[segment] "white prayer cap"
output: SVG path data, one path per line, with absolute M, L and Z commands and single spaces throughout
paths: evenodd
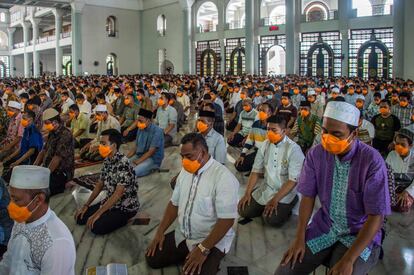
M 340 101 L 330 101 L 327 105 L 325 112 L 323 116 L 337 120 L 353 126 L 359 126 L 360 110 L 358 109 L 353 105 L 346 102 Z
M 19 189 L 42 189 L 49 188 L 50 170 L 47 168 L 31 165 L 21 165 L 13 168 L 10 181 L 10 186 Z
M 316 95 L 316 91 L 313 89 L 309 89 L 307 93 L 308 96 Z
M 52 108 L 50 108 L 46 109 L 43 113 L 42 118 L 43 121 L 49 120 L 58 116 L 59 114 L 60 113 L 56 110 Z
M 360 99 L 365 101 L 365 97 L 363 95 L 359 94 L 356 96 L 356 100 Z
M 21 109 L 21 104 L 19 102 L 15 101 L 9 101 L 8 103 L 8 107 L 14 108 L 17 109 L 21 110 L 19 109 Z
M 98 104 L 100 105 L 97 105 L 95 111 L 98 112 L 107 112 L 107 106 L 102 104 Z
M 336 93 L 340 93 L 340 92 L 339 88 L 335 87 L 331 89 L 331 92 Z

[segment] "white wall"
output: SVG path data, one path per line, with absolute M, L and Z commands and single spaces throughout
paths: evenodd
M 40 52 L 39 55 L 39 59 L 43 64 L 43 72 L 55 72 L 56 70 L 56 65 L 55 55 L 54 53 L 50 53 Z
M 19 55 L 14 57 L 15 59 L 15 69 L 16 67 L 15 76 L 18 77 L 23 77 L 24 75 L 24 62 L 23 55 Z M 13 69 L 12 67 L 11 70 Z
M 142 40 L 142 62 L 141 73 L 159 73 L 158 56 L 158 49 L 166 49 L 166 59 L 170 60 L 174 65 L 174 73 L 183 73 L 183 23 L 184 25 L 182 8 L 179 2 L 168 4 L 164 6 L 149 9 L 142 11 L 142 26 L 141 30 Z M 166 35 L 164 37 L 160 37 L 156 28 L 157 17 L 161 14 L 166 15 L 167 25 Z
M 412 49 L 414 44 L 414 33 L 413 29 L 414 23 L 414 18 L 413 14 L 414 8 L 414 1 L 410 0 L 405 0 L 405 11 L 404 20 L 405 18 L 404 27 L 404 78 L 414 79 L 414 54 Z
M 111 53 L 116 54 L 118 63 L 118 74 L 134 74 L 140 72 L 140 24 L 139 11 L 86 5 L 82 12 L 82 70 L 91 74 L 106 74 L 106 57 Z M 112 15 L 117 18 L 117 24 L 116 29 L 118 32 L 118 37 L 107 37 L 106 28 L 106 18 Z M 94 66 L 95 61 L 99 62 L 99 66 Z

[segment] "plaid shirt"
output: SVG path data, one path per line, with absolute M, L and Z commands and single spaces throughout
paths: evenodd
M 413 106 L 411 105 L 406 106 L 408 107 L 402 107 L 399 105 L 395 105 L 391 107 L 392 114 L 399 118 L 401 124 L 401 128 L 403 128 L 411 124 L 411 117 L 413 113 Z

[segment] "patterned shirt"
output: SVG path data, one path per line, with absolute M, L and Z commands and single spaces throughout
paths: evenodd
M 73 136 L 70 130 L 62 125 L 61 124 L 57 130 L 49 133 L 48 139 L 44 149 L 46 153 L 43 162 L 43 167 L 48 167 L 54 156 L 58 156 L 62 158 L 59 165 L 55 171 L 60 172 L 66 174 L 67 180 L 72 180 L 74 173 L 74 143 Z
M 238 123 L 241 124 L 241 130 L 238 132 L 244 137 L 246 137 L 249 133 L 255 120 L 256 120 L 257 115 L 257 111 L 254 109 L 253 108 L 250 112 L 246 112 L 244 109 L 240 114 L 240 115 Z
M 23 136 L 24 128 L 21 124 L 20 122 L 21 122 L 22 115 L 20 112 L 19 114 L 12 118 L 9 123 L 8 127 L 7 134 L 6 138 L 1 142 L 1 145 L 4 146 L 9 144 L 17 137 L 21 137 Z
M 7 135 L 7 131 L 10 119 L 7 115 L 7 114 L 6 110 L 2 107 L 0 105 L 0 140 L 3 140 Z
M 127 157 L 118 151 L 112 158 L 105 158 L 102 169 L 100 178 L 104 184 L 104 188 L 107 192 L 107 196 L 101 203 L 102 206 L 115 192 L 117 186 L 125 186 L 125 191 L 121 199 L 112 207 L 121 211 L 130 212 L 134 212 L 138 211 L 140 205 L 138 199 L 138 184 L 135 179 L 135 175 L 132 167 Z
M 409 105 L 406 107 L 402 107 L 399 105 L 395 105 L 391 107 L 391 110 L 392 114 L 396 116 L 400 121 L 402 129 L 403 128 L 411 124 L 411 118 L 414 109 L 413 106 Z
M 305 118 L 301 116 L 298 117 L 290 133 L 291 137 L 297 137 L 297 144 L 301 146 L 310 147 L 313 143 L 314 139 L 321 131 L 321 125 L 320 118 L 315 115 L 311 114 Z

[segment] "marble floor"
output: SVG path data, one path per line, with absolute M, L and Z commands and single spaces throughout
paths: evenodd
M 151 270 L 145 263 L 144 254 L 147 246 L 151 240 L 159 223 L 166 205 L 172 193 L 169 183 L 170 179 L 177 174 L 180 168 L 181 158 L 179 154 L 179 147 L 167 148 L 162 168 L 168 168 L 170 172 L 156 173 L 140 179 L 138 196 L 141 203 L 141 215 L 148 215 L 151 219 L 149 225 L 129 225 L 107 236 L 96 236 L 91 233 L 83 226 L 76 226 L 74 219 L 74 213 L 77 206 L 70 190 L 51 199 L 51 207 L 69 228 L 73 235 L 77 250 L 76 275 L 84 274 L 87 267 L 112 263 L 124 263 L 128 265 L 130 275 L 151 275 L 160 274 L 169 275 L 182 274 L 179 265 L 159 270 Z M 260 217 L 245 225 L 235 224 L 236 236 L 231 250 L 222 261 L 220 274 L 227 274 L 227 266 L 247 266 L 250 275 L 267 275 L 273 273 L 281 258 L 294 237 L 297 220 L 297 216 L 293 216 L 282 228 L 276 229 L 265 226 Z M 404 214 L 393 214 L 388 220 L 387 227 L 387 236 L 384 242 L 385 257 L 370 274 L 381 275 L 414 275 L 414 212 Z M 243 193 L 248 179 L 236 171 L 233 167 L 234 160 L 238 154 L 237 150 L 228 148 L 228 168 L 236 174 L 240 182 L 240 197 Z M 79 169 L 75 172 L 79 176 L 99 171 L 100 165 Z M 319 268 L 315 274 L 325 274 L 325 268 Z

